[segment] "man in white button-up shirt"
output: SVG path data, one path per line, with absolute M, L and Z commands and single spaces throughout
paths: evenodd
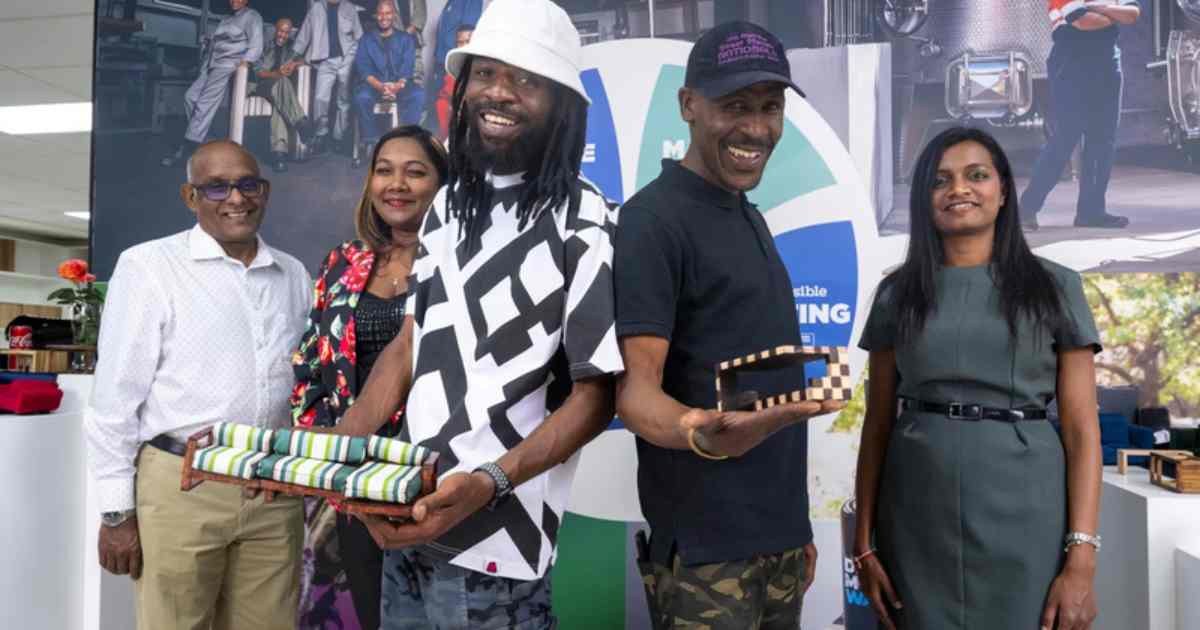
M 265 244 L 258 235 L 270 192 L 253 157 L 233 142 L 221 141 L 200 146 L 190 161 L 181 196 L 197 217 L 197 225 L 187 231 L 132 247 L 121 254 L 110 282 L 100 336 L 94 389 L 85 420 L 89 465 L 97 483 L 102 520 L 99 537 L 100 563 L 109 571 L 134 577 L 139 628 L 294 628 L 303 530 L 301 501 L 283 496 L 267 504 L 260 498 L 245 498 L 237 486 L 208 482 L 189 492 L 180 492 L 181 447 L 190 434 L 222 420 L 268 427 L 286 426 L 289 422 L 288 396 L 293 378 L 289 358 L 299 338 L 311 300 L 310 276 L 298 260 Z

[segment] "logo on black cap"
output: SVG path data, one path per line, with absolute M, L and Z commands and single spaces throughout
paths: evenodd
M 689 57 L 684 87 L 695 89 L 708 98 L 718 98 L 758 82 L 778 82 L 794 89 L 803 97 L 803 92 L 791 81 L 790 68 L 782 43 L 770 32 L 754 24 L 738 21 L 721 24 L 710 30 L 695 43 Z

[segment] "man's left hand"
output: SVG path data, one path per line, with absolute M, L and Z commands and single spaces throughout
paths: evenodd
M 818 555 L 817 549 L 814 543 L 809 543 L 803 549 L 803 553 L 805 557 L 805 575 L 801 590 L 801 594 L 806 593 L 814 582 Z
M 413 507 L 413 522 L 396 523 L 380 516 L 359 514 L 358 518 L 363 521 L 376 543 L 383 549 L 395 549 L 425 544 L 437 539 L 487 504 L 493 497 L 495 490 L 494 481 L 486 473 L 469 473 L 461 472 L 450 475 L 440 482 L 435 492 L 418 500 Z

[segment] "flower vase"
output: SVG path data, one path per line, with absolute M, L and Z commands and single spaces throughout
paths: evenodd
M 71 306 L 71 319 L 74 345 L 95 346 L 98 338 L 98 330 L 100 315 L 100 309 L 98 304 L 77 302 Z

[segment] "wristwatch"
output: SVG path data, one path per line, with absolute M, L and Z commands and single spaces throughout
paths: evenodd
M 106 511 L 101 514 L 101 520 L 103 525 L 107 527 L 115 527 L 120 525 L 130 518 L 136 515 L 136 508 L 122 511 Z
M 493 510 L 501 504 L 512 492 L 513 488 L 509 479 L 500 466 L 493 462 L 483 463 L 472 472 L 483 472 L 493 479 L 495 486 L 495 490 L 492 498 L 487 505 L 488 510 Z

